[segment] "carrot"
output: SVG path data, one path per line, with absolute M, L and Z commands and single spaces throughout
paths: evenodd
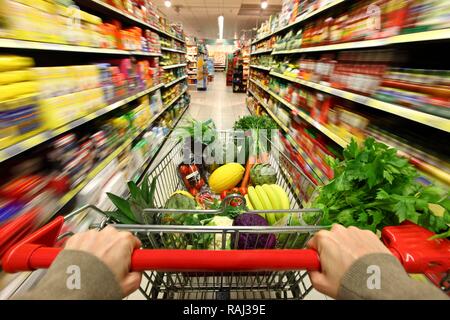
M 242 188 L 247 188 L 250 178 L 250 172 L 252 168 L 256 162 L 256 157 L 252 155 L 250 155 L 248 160 L 246 164 L 244 176 L 242 180 L 241 187 Z

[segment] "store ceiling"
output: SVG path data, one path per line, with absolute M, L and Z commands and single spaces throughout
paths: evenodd
M 167 9 L 164 5 L 164 0 L 153 0 L 154 4 L 158 7 L 163 16 L 167 17 L 170 21 L 182 23 L 187 34 L 200 38 L 213 39 L 218 39 L 218 16 L 223 14 L 224 18 L 224 38 L 229 39 L 240 38 L 241 35 L 240 30 L 250 30 L 258 26 L 272 14 L 280 12 L 282 0 L 268 0 L 269 6 L 266 10 L 260 10 L 260 0 L 172 0 L 172 7 Z

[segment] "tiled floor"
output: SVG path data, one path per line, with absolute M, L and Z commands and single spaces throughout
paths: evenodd
M 201 91 L 191 90 L 191 105 L 187 114 L 187 115 L 199 120 L 206 120 L 210 118 L 215 122 L 219 130 L 230 129 L 232 128 L 235 121 L 241 116 L 248 115 L 248 111 L 245 105 L 246 93 L 232 93 L 232 87 L 226 87 L 226 78 L 224 73 L 216 73 L 214 81 L 208 86 L 207 91 Z
M 209 85 L 207 91 L 197 91 L 194 89 L 190 90 L 191 98 L 191 105 L 185 116 L 185 118 L 190 116 L 198 120 L 207 120 L 211 118 L 215 123 L 219 130 L 231 129 L 235 121 L 241 116 L 248 115 L 249 113 L 245 105 L 246 94 L 240 93 L 233 93 L 232 88 L 226 86 L 226 79 L 224 73 L 216 73 L 214 82 Z M 313 289 L 304 299 L 313 299 L 324 300 L 328 298 Z M 138 299 L 146 299 L 139 291 L 126 298 L 131 300 Z M 171 150 L 172 146 L 169 142 L 161 153 L 165 154 Z M 310 286 L 309 280 L 307 277 L 305 285 Z M 146 280 L 143 280 L 142 284 L 146 285 Z M 196 297 L 195 293 L 192 298 Z

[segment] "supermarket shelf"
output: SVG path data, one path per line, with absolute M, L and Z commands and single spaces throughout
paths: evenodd
M 187 75 L 184 75 L 184 76 L 174 80 L 172 82 L 168 82 L 170 83 L 164 85 L 165 88 L 167 88 L 179 82 L 179 81 L 183 81 L 182 80 L 187 78 Z
M 275 115 L 265 102 L 261 100 L 259 96 L 258 96 L 251 90 L 248 91 L 255 97 L 255 98 L 259 103 L 273 119 L 280 127 L 284 132 L 288 133 L 289 131 L 289 130 Z
M 268 109 L 266 104 L 259 99 L 250 89 L 249 91 L 259 102 L 266 110 L 269 115 L 276 121 L 281 128 L 287 135 L 294 148 L 301 153 L 303 158 L 307 159 L 307 155 L 303 151 L 297 143 L 291 136 L 289 129 L 281 124 L 281 123 L 273 113 L 270 109 Z M 441 180 L 448 184 L 449 176 L 445 172 L 434 167 L 427 165 L 424 166 L 422 163 L 422 167 L 419 167 L 419 170 L 424 171 L 426 169 L 431 167 L 432 169 L 427 171 L 430 175 Z M 373 137 L 389 146 L 389 147 L 399 149 L 399 147 L 392 146 L 389 142 L 379 136 L 372 134 L 369 135 Z M 322 182 L 327 180 L 326 176 L 322 174 L 320 170 L 313 170 L 315 174 L 319 177 Z M 286 101 L 280 97 L 270 92 L 269 93 L 282 103 L 286 105 Z M 269 89 L 255 81 L 251 80 L 253 82 L 264 90 Z M 318 128 L 320 130 L 335 141 L 336 135 L 334 134 L 330 135 Z M 403 152 L 399 151 L 399 156 L 406 156 Z M 312 163 L 308 163 L 312 169 L 316 166 Z M 297 114 L 304 118 L 304 115 L 300 113 Z M 292 106 L 288 106 L 289 108 L 294 107 Z M 345 140 L 341 138 L 342 142 Z M 351 137 L 351 135 L 348 136 Z
M 267 87 L 258 83 L 257 81 L 250 79 L 254 83 L 262 89 L 269 93 L 269 94 L 291 110 L 296 112 L 296 114 L 320 131 L 342 147 L 346 147 L 348 145 L 349 141 L 343 139 L 325 126 L 321 124 L 312 118 L 284 99 L 277 94 L 273 92 Z
M 0 163 L 28 150 L 35 147 L 60 135 L 84 124 L 126 104 L 148 94 L 157 90 L 164 86 L 161 84 L 154 87 L 150 88 L 132 96 L 109 105 L 101 109 L 54 130 L 49 130 L 29 138 L 2 150 L 0 150 Z
M 302 157 L 305 161 L 313 173 L 315 179 L 317 179 L 322 183 L 328 179 L 317 167 L 310 158 L 303 150 L 293 138 L 290 131 L 288 127 L 284 126 L 282 123 L 268 107 L 265 103 L 260 100 L 250 89 L 249 91 L 260 103 L 264 107 L 267 112 L 272 118 L 280 127 L 284 132 L 287 138 L 292 145 Z M 252 114 L 251 110 L 247 106 L 248 110 Z
M 181 113 L 177 120 L 175 121 L 173 126 L 158 147 L 154 149 L 151 156 L 144 163 L 142 167 L 132 176 L 133 178 L 132 180 L 138 183 L 141 181 L 145 174 L 151 166 L 158 155 L 169 138 L 171 134 L 185 114 L 189 107 L 189 105 L 187 105 Z
M 450 132 L 450 119 L 448 119 L 418 111 L 409 108 L 385 102 L 365 96 L 337 89 L 311 82 L 286 76 L 272 71 L 270 75 L 274 76 L 318 90 L 324 92 L 352 101 L 383 111 L 417 122 L 424 124 L 428 126 L 448 132 Z
M 272 55 L 283 55 L 299 53 L 328 51 L 341 50 L 364 48 L 378 47 L 404 43 L 420 42 L 431 41 L 446 40 L 450 39 L 450 28 L 445 29 L 421 32 L 395 36 L 382 39 L 367 40 L 320 46 L 273 52 Z
M 254 116 L 255 115 L 252 111 L 248 106 L 247 104 L 247 109 L 250 114 L 250 115 Z
M 130 146 L 133 141 L 143 133 L 146 129 L 138 133 L 137 133 L 123 143 L 112 153 L 106 158 L 98 164 L 76 188 L 68 193 L 59 201 L 58 206 L 54 212 L 60 211 L 70 201 L 89 183 L 113 161 L 118 156 Z M 10 298 L 16 291 L 20 287 L 28 280 L 35 282 L 31 277 L 37 274 L 36 272 L 23 272 L 7 286 L 8 293 L 4 289 L 0 294 L 0 298 L 5 299 Z M 164 144 L 167 140 L 163 140 L 163 142 L 152 156 L 152 160 L 153 162 Z M 150 123 L 154 122 L 161 114 L 168 109 L 165 109 L 153 118 L 153 119 Z M 187 106 L 180 116 L 175 125 L 177 124 L 187 110 L 189 106 Z M 49 217 L 49 222 L 54 216 Z
M 312 161 L 311 157 L 303 150 L 294 138 L 290 132 L 286 132 L 286 137 L 287 139 L 304 160 L 311 171 L 307 173 L 305 172 L 306 175 L 310 178 L 312 178 L 317 181 L 319 185 L 323 185 L 325 182 L 329 180 L 329 179 L 316 164 Z
M 56 210 L 56 212 L 66 205 L 70 201 L 91 181 L 116 158 L 132 144 L 134 140 L 142 135 L 147 130 L 149 126 L 157 120 L 160 116 L 166 112 L 171 108 L 172 104 L 166 106 L 149 121 L 148 127 L 139 131 L 114 150 L 110 155 L 94 168 L 80 184 L 75 188 L 62 197 L 59 202 L 60 208 Z
M 166 108 L 166 109 L 170 107 L 179 99 L 186 93 L 187 89 L 186 87 L 182 92 L 181 94 L 180 94 L 170 102 L 167 104 L 165 108 Z
M 145 56 L 156 57 L 160 57 L 163 55 L 160 53 L 145 52 L 141 51 L 131 51 L 131 55 L 140 56 Z
M 138 51 L 131 51 L 115 49 L 100 48 L 80 46 L 73 45 L 59 44 L 41 42 L 21 40 L 9 39 L 0 39 L 0 48 L 5 49 L 35 50 L 52 51 L 68 52 L 81 53 L 102 54 L 113 55 L 124 55 L 149 56 L 158 57 L 162 54 L 157 53 Z
M 179 50 L 165 47 L 161 47 L 161 50 L 164 51 L 174 52 L 179 53 L 186 54 L 186 51 Z
M 178 64 L 165 66 L 161 67 L 165 70 L 176 68 L 188 66 L 186 65 L 188 64 L 184 63 L 182 64 Z
M 351 42 L 338 44 L 319 46 L 305 48 L 293 49 L 291 50 L 275 51 L 271 55 L 284 55 L 300 53 L 311 52 L 331 51 L 336 50 L 356 49 L 361 48 L 365 48 L 378 47 L 387 45 L 386 39 L 377 39 L 373 40 L 357 41 Z
M 268 67 L 256 65 L 250 65 L 251 68 L 259 69 L 269 71 L 271 70 L 271 67 Z
M 332 2 L 327 5 L 320 8 L 312 12 L 311 12 L 299 17 L 296 21 L 288 25 L 278 29 L 266 35 L 261 38 L 255 40 L 251 43 L 252 45 L 260 42 L 271 37 L 272 36 L 278 33 L 286 30 L 296 26 L 301 23 L 321 13 L 342 3 L 346 1 L 347 0 L 337 0 Z
M 436 30 L 421 32 L 399 35 L 389 38 L 389 42 L 392 44 L 403 43 L 430 41 L 446 40 L 450 39 L 450 27 L 445 29 Z
M 273 49 L 264 49 L 266 50 L 261 50 L 250 53 L 250 55 L 257 55 L 261 54 L 272 53 Z
M 162 34 L 166 36 L 174 39 L 183 43 L 185 43 L 185 40 L 181 39 L 154 26 L 149 24 L 146 22 L 134 16 L 112 6 L 108 4 L 103 1 L 97 0 L 76 0 L 75 2 L 80 5 L 87 7 L 99 12 L 106 14 L 111 17 L 112 16 L 120 19 L 139 24 L 141 26 L 146 27 L 158 33 Z
M 63 207 L 77 195 L 83 188 L 99 174 L 102 170 L 106 168 L 109 163 L 110 163 L 132 144 L 133 140 L 140 135 L 136 135 L 132 138 L 128 139 L 118 147 L 105 159 L 101 162 L 87 175 L 85 179 L 72 190 L 63 196 L 59 201 L 59 208 L 55 212 L 60 210 Z

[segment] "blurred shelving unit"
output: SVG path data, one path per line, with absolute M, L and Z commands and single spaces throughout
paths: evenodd
M 250 64 L 250 78 L 248 107 L 273 118 L 284 132 L 285 140 L 298 154 L 324 182 L 328 179 L 328 169 L 319 164 L 313 151 L 305 148 L 321 148 L 329 155 L 340 158 L 342 150 L 353 138 L 361 142 L 364 137 L 371 136 L 395 148 L 423 173 L 423 181 L 438 183 L 450 188 L 450 159 L 444 141 L 448 141 L 450 130 L 450 115 L 448 101 L 450 93 L 445 55 L 438 53 L 449 45 L 450 30 L 442 19 L 448 4 L 433 9 L 433 19 L 427 19 L 418 3 L 398 2 L 397 13 L 399 18 L 394 28 L 389 29 L 385 23 L 386 7 L 380 8 L 378 29 L 369 24 L 362 29 L 359 37 L 350 26 L 355 23 L 355 12 L 362 12 L 369 3 L 359 3 L 343 0 L 312 2 L 298 10 L 288 12 L 290 7 L 282 7 L 282 14 L 263 23 L 251 43 Z M 357 80 L 351 80 L 352 72 L 361 74 Z M 434 139 L 431 145 L 424 136 L 428 135 Z
M 189 86 L 196 87 L 197 83 L 197 69 L 198 49 L 197 44 L 195 38 L 188 38 L 187 41 L 187 66 L 188 84 Z
M 67 77 L 47 83 L 36 82 L 33 88 L 37 94 L 20 96 L 36 101 L 37 108 L 47 99 L 53 99 L 49 105 L 56 108 L 66 106 L 60 101 L 75 101 L 71 94 L 76 86 L 89 88 L 102 102 L 82 110 L 67 112 L 67 120 L 58 118 L 58 124 L 48 123 L 27 132 L 4 137 L 4 123 L 1 124 L 0 147 L 1 185 L 33 178 L 39 178 L 42 188 L 29 203 L 23 203 L 23 208 L 5 221 L 1 215 L 2 228 L 27 212 L 38 212 L 39 216 L 34 225 L 24 226 L 24 233 L 41 226 L 57 215 L 64 215 L 80 206 L 100 203 L 100 196 L 105 193 L 109 181 L 120 178 L 140 181 L 167 141 L 169 136 L 188 108 L 190 100 L 187 83 L 189 62 L 186 58 L 187 50 L 185 37 L 180 25 L 171 23 L 157 15 L 155 7 L 143 7 L 135 1 L 127 9 L 114 7 L 104 1 L 94 0 L 49 1 L 27 2 L 27 10 L 39 13 L 47 7 L 50 14 L 61 15 L 49 29 L 52 34 L 45 37 L 41 34 L 31 32 L 18 32 L 2 28 L 2 35 L 9 35 L 0 39 L 0 50 L 4 53 L 0 58 L 6 59 L 1 73 L 16 69 L 14 63 L 30 68 L 34 66 L 42 73 L 51 69 Z M 0 298 L 6 299 L 32 286 L 40 277 L 40 273 L 24 273 L 10 276 L 0 272 Z M 80 17 L 82 24 L 64 39 L 57 38 L 59 21 L 71 16 L 70 11 Z M 61 151 L 73 167 L 69 172 L 63 164 L 57 165 L 56 154 Z M 99 42 L 99 37 L 94 39 L 92 32 L 101 28 L 104 33 L 114 30 L 114 36 L 110 33 Z M 18 107 L 16 100 L 1 101 L 0 113 L 4 111 L 4 107 Z M 19 200 L 6 198 L 3 192 L 0 207 Z M 10 75 L 29 75 L 32 71 L 24 69 Z M 66 155 L 72 145 L 84 149 Z M 13 13 L 4 18 L 6 22 L 17 17 Z M 3 76 L 2 87 L 6 88 L 8 81 Z M 57 144 L 63 144 L 66 149 L 56 150 Z M 78 223 L 70 228 L 81 228 L 82 221 Z M 93 88 L 94 77 L 99 84 Z M 91 27 L 89 35 L 84 28 Z M 86 95 L 86 104 L 92 96 Z M 48 96 L 47 90 L 56 96 Z M 27 27 L 35 22 L 28 21 Z M 77 173 L 77 179 L 71 177 Z

